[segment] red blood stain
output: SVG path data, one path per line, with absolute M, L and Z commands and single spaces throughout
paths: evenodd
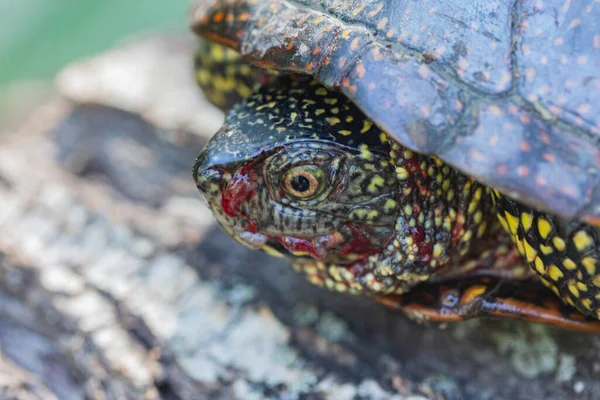
M 423 242 L 425 239 L 425 233 L 423 228 L 419 226 L 415 226 L 417 227 L 412 228 L 411 236 L 414 242 L 418 244 L 419 243 Z
M 420 261 L 424 263 L 429 263 L 427 262 L 431 261 L 432 255 L 433 245 L 429 242 L 425 242 L 420 245 L 418 250 L 418 254 L 420 258 Z
M 251 233 L 257 233 L 257 228 L 258 230 L 257 223 L 255 220 L 250 220 L 247 227 L 246 228 L 247 231 Z
M 425 242 L 426 237 L 423 227 L 417 226 L 411 229 L 411 236 L 415 245 L 417 246 L 417 254 L 419 257 L 419 261 L 426 263 L 428 263 L 431 259 L 433 247 L 430 242 Z
M 240 173 L 236 174 L 227 187 L 222 191 L 221 200 L 223 210 L 227 216 L 233 217 L 241 215 L 240 206 L 249 200 L 255 194 L 254 185 L 248 175 L 242 170 Z
M 288 250 L 293 253 L 296 252 L 303 252 L 307 253 L 316 259 L 322 259 L 326 254 L 323 248 L 314 244 L 311 240 L 286 236 L 287 237 L 280 237 L 279 240 L 282 245 Z
M 347 243 L 340 249 L 340 253 L 344 255 L 351 254 L 360 254 L 366 257 L 367 256 L 374 254 L 380 251 L 380 249 L 374 247 L 370 239 L 369 238 L 369 234 L 363 226 L 358 227 L 352 224 L 347 225 L 351 232 L 351 240 Z

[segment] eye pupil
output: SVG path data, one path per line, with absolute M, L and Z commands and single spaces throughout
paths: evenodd
M 310 183 L 309 179 L 304 176 L 300 175 L 299 176 L 295 176 L 291 181 L 291 185 L 292 187 L 296 192 L 303 193 L 309 190 L 310 188 Z

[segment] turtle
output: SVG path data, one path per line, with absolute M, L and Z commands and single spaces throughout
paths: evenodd
M 600 5 L 598 1 L 481 0 L 476 7 L 458 0 L 421 1 L 363 0 L 218 0 L 209 5 L 202 3 L 191 12 L 191 27 L 202 43 L 196 61 L 198 81 L 213 102 L 227 112 L 224 124 L 199 155 L 193 167 L 193 179 L 222 228 L 241 243 L 290 260 L 292 265 L 313 283 L 335 291 L 367 295 L 419 321 L 450 322 L 481 316 L 516 318 L 589 332 L 600 332 L 600 32 Z

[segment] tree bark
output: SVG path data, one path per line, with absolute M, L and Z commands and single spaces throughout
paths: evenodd
M 105 105 L 115 105 L 114 97 L 93 99 L 98 105 L 84 105 L 58 100 L 36 111 L 19 131 L 2 133 L 0 144 L 0 399 L 527 399 L 600 398 L 600 338 L 516 321 L 475 320 L 441 327 L 419 325 L 365 298 L 328 292 L 309 284 L 283 261 L 244 248 L 221 232 L 200 200 L 190 176 L 191 164 L 207 138 L 187 132 L 218 124 L 214 111 L 204 104 L 194 111 L 194 124 L 182 123 L 181 116 L 162 125 L 144 114 L 145 105 L 137 110 L 145 119 Z M 156 59 L 166 58 L 174 46 L 158 46 Z M 192 52 L 187 38 L 177 51 Z

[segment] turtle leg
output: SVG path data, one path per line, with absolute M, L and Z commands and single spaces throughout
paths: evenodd
M 539 212 L 501 195 L 495 191 L 491 191 L 497 206 L 498 219 L 509 234 L 519 252 L 542 282 L 566 303 L 583 313 L 600 320 L 600 269 L 597 265 L 600 260 L 600 229 L 577 221 L 567 221 L 554 216 Z
M 468 280 L 452 281 L 441 283 L 423 283 L 404 295 L 375 295 L 376 300 L 390 308 L 398 310 L 415 320 L 445 323 L 459 321 L 482 316 L 517 319 L 552 325 L 566 329 L 596 333 L 600 333 L 600 321 L 583 315 L 565 304 L 535 280 L 509 282 L 493 278 L 482 278 Z

